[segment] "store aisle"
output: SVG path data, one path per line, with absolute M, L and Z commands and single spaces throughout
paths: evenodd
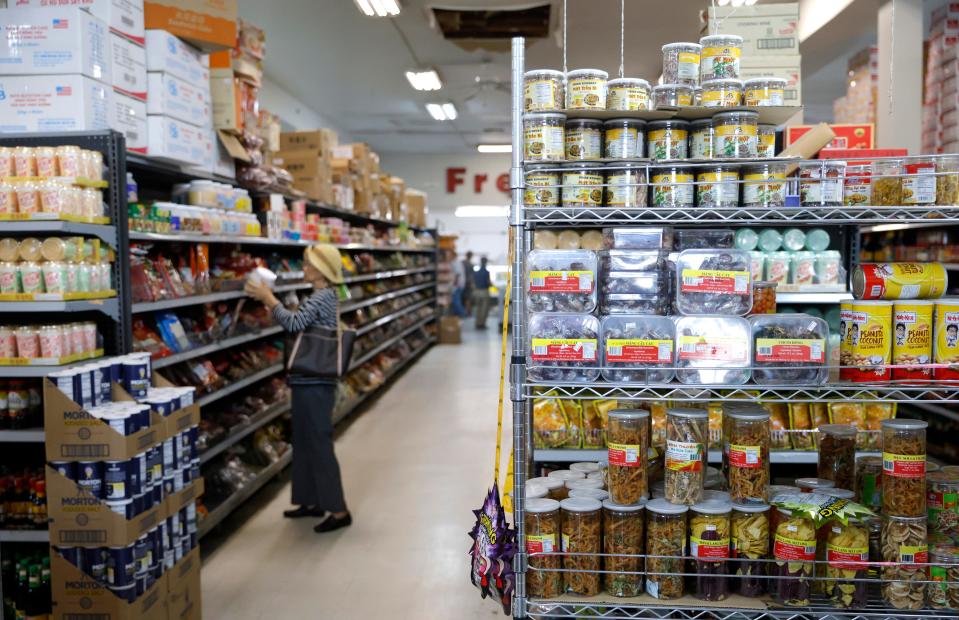
M 472 510 L 481 504 L 485 490 L 482 481 L 490 479 L 496 426 L 496 391 L 499 368 L 499 334 L 493 330 L 482 333 L 464 325 L 462 346 L 434 346 L 338 438 L 336 448 L 344 476 L 344 487 L 355 524 L 344 530 L 319 536 L 312 531 L 313 520 L 284 520 L 280 512 L 289 506 L 289 486 L 206 559 L 202 573 L 204 618 L 208 620 L 274 620 L 278 618 L 335 618 L 339 620 L 382 618 L 485 618 L 504 617 L 491 600 L 482 600 L 468 581 L 468 555 Z M 509 436 L 504 438 L 504 459 L 509 456 Z

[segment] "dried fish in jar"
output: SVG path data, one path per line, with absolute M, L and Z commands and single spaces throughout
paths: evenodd
M 680 408 L 668 408 L 667 413 L 666 426 L 665 483 L 665 498 L 672 503 L 690 505 L 696 504 L 702 500 L 705 483 L 706 456 L 708 444 L 708 412 L 702 409 Z
M 563 500 L 560 504 L 562 520 L 562 543 L 564 571 L 564 588 L 566 592 L 584 596 L 592 596 L 600 593 L 600 582 L 602 526 L 601 502 L 591 498 L 576 497 Z
M 649 423 L 650 415 L 648 411 L 637 409 L 618 409 L 609 412 L 607 432 L 608 460 L 607 480 L 610 497 L 615 503 L 626 505 L 636 505 L 648 497 L 647 464 L 647 452 L 649 445 Z
M 643 588 L 643 579 L 644 559 L 642 555 L 645 548 L 645 513 L 643 504 L 628 506 L 619 504 L 607 499 L 603 504 L 603 546 L 605 557 L 604 587 L 608 594 L 619 597 L 631 597 L 641 595 Z
M 683 575 L 686 536 L 687 506 L 673 504 L 659 497 L 646 503 L 647 519 L 646 543 L 647 563 L 646 592 L 654 598 L 662 600 L 681 598 L 684 593 L 684 580 Z

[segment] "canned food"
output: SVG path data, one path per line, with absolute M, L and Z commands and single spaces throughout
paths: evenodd
M 586 119 L 568 119 L 565 126 L 565 155 L 567 160 L 593 160 L 602 158 L 603 132 L 603 124 L 600 120 Z
M 654 160 L 677 159 L 686 159 L 688 152 L 687 145 L 690 123 L 682 120 L 651 121 L 648 125 L 648 133 L 647 137 L 649 158 Z
M 535 207 L 555 207 L 560 205 L 560 176 L 550 164 L 530 166 L 525 174 L 524 205 Z
M 892 349 L 891 345 L 892 323 L 892 301 L 856 301 L 851 303 L 843 303 L 841 307 L 840 335 L 841 341 L 840 364 L 841 362 L 840 379 L 856 382 L 889 381 L 891 374 L 890 366 Z
M 941 263 L 863 263 L 852 273 L 852 285 L 853 293 L 856 298 L 869 300 L 876 299 L 894 300 L 907 299 L 936 299 L 944 296 L 948 280 L 945 268 Z
M 646 80 L 635 78 L 617 78 L 609 81 L 607 91 L 607 110 L 622 110 L 626 111 L 645 110 L 650 109 L 650 84 Z
M 107 566 L 109 559 L 109 550 L 106 548 L 87 548 L 82 550 L 83 555 L 82 564 L 83 571 L 96 580 L 102 583 L 107 583 Z
M 561 71 L 545 69 L 527 71 L 524 75 L 524 109 L 528 112 L 558 111 L 563 109 L 564 101 L 564 75 Z
M 702 82 L 702 106 L 707 107 L 730 107 L 742 105 L 743 87 L 743 82 L 736 79 L 714 79 Z
M 76 482 L 79 487 L 89 493 L 96 498 L 104 498 L 103 463 L 98 461 L 79 461 L 76 465 Z
M 721 78 L 740 79 L 740 60 L 743 43 L 743 37 L 736 35 L 711 35 L 700 38 L 702 49 L 700 68 L 700 82 Z
M 107 578 L 107 583 L 112 586 L 125 587 L 131 587 L 134 583 L 134 576 L 136 571 L 135 552 L 134 545 L 126 545 L 124 546 L 112 546 L 108 548 L 108 557 L 106 570 Z
M 893 343 L 893 360 L 892 379 L 897 380 L 907 380 L 911 379 L 926 380 L 931 379 L 932 343 L 934 302 L 928 300 L 896 301 L 893 311 L 894 336 Z
M 137 465 L 135 461 L 129 460 L 121 460 L 117 461 L 106 461 L 104 464 L 104 477 L 105 499 L 109 501 L 129 500 L 132 496 L 131 492 L 133 488 L 132 479 L 134 476 L 134 469 Z
M 785 105 L 785 88 L 787 84 L 787 80 L 782 78 L 768 77 L 766 78 L 757 78 L 746 80 L 744 86 L 745 96 L 744 96 L 746 106 L 781 106 Z
M 123 362 L 123 386 L 132 397 L 136 399 L 146 398 L 150 380 L 147 363 L 140 358 L 132 359 L 130 355 L 126 357 Z
M 597 207 L 602 205 L 604 177 L 601 171 L 593 169 L 590 164 L 571 164 L 564 166 L 562 176 L 562 207 Z
M 523 117 L 524 127 L 524 158 L 529 161 L 563 161 L 565 157 L 565 138 L 564 127 L 567 115 L 558 113 L 528 113 Z
M 581 69 L 567 72 L 566 76 L 567 80 L 566 91 L 567 110 L 587 110 L 591 109 L 606 110 L 606 99 L 608 72 L 596 69 Z
M 959 298 L 945 298 L 936 301 L 935 312 L 934 368 L 933 375 L 936 380 L 959 380 Z

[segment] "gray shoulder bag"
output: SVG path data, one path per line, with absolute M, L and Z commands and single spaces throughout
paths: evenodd
M 340 378 L 348 371 L 352 356 L 353 347 L 356 337 L 356 331 L 352 329 L 339 329 L 317 326 L 312 326 L 298 334 L 289 350 L 287 365 L 287 371 L 292 374 L 331 379 Z

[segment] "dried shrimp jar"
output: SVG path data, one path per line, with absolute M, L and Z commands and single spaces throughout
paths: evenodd
M 882 457 L 868 456 L 857 458 L 856 473 L 856 496 L 857 502 L 875 511 L 879 511 L 882 506 L 882 472 L 883 466 Z
M 526 579 L 527 591 L 530 596 L 548 598 L 559 596 L 563 591 L 562 572 L 558 570 L 562 567 L 561 555 L 539 556 L 531 555 L 538 553 L 554 553 L 560 551 L 561 538 L 560 517 L 560 502 L 551 499 L 539 498 L 526 500 L 525 514 L 526 550 L 530 554 Z
M 856 488 L 856 462 L 855 458 L 857 430 L 854 426 L 847 424 L 826 424 L 819 426 L 819 449 L 817 474 L 819 478 L 833 481 L 837 488 L 852 490 Z
M 769 519 L 770 506 L 766 504 L 748 505 L 733 503 L 731 519 L 731 557 L 734 561 L 735 572 L 737 576 L 735 589 L 743 596 L 754 597 L 762 595 L 766 590 L 766 572 L 767 563 L 761 560 L 769 559 L 770 524 Z
M 565 499 L 560 504 L 562 520 L 562 549 L 564 553 L 563 562 L 564 590 L 569 593 L 592 597 L 600 592 L 600 571 L 602 528 L 601 502 L 595 499 L 578 497 Z
M 603 503 L 603 553 L 613 555 L 605 555 L 604 589 L 608 594 L 618 597 L 630 597 L 642 595 L 643 581 L 645 538 L 645 513 L 643 504 L 627 506 L 606 499 Z
M 926 452 L 926 430 L 928 423 L 922 420 L 906 419 L 888 419 L 882 421 L 882 457 L 883 461 L 882 500 L 884 514 L 905 517 L 918 517 L 926 515 L 926 487 L 925 474 Z
M 742 105 L 743 91 L 743 81 L 735 79 L 715 79 L 702 82 L 702 106 L 707 107 L 732 107 Z
M 654 598 L 662 600 L 681 598 L 684 593 L 684 563 L 688 506 L 672 504 L 663 498 L 650 500 L 646 505 L 647 520 L 646 527 L 646 556 L 672 556 L 670 557 L 647 557 L 646 576 L 646 592 Z
M 959 476 L 949 472 L 935 471 L 926 474 L 928 518 L 929 533 L 948 538 L 954 543 L 959 542 L 959 489 Z
M 871 183 L 870 192 L 866 193 L 864 202 L 851 204 L 865 204 L 879 206 L 898 206 L 903 204 L 902 177 L 903 169 L 901 160 L 881 160 L 875 162 L 870 166 L 850 166 L 847 175 L 847 183 L 849 183 L 849 177 L 853 175 L 853 169 L 859 170 L 863 168 L 871 169 Z M 865 182 L 869 183 L 870 179 L 868 177 Z
M 787 80 L 783 78 L 768 77 L 764 78 L 756 78 L 745 80 L 744 87 L 744 102 L 746 106 L 781 106 L 785 105 L 785 89 L 787 84 Z
M 571 71 L 566 74 L 566 107 L 570 110 L 606 110 L 606 100 L 608 72 L 596 69 L 580 69 Z
M 527 71 L 524 75 L 524 111 L 532 112 L 561 111 L 564 106 L 564 75 L 562 71 L 545 69 Z
M 718 113 L 712 117 L 712 121 L 714 133 L 713 147 L 714 157 L 721 158 L 756 158 L 758 154 L 758 113 L 747 111 L 731 111 Z
M 706 601 L 720 601 L 728 597 L 729 592 L 728 571 L 728 561 L 730 552 L 731 524 L 730 520 L 732 507 L 729 502 L 720 500 L 708 500 L 695 504 L 690 508 L 689 527 L 690 554 L 695 560 L 695 594 L 698 599 Z
M 800 196 L 802 206 L 841 206 L 843 202 L 843 177 L 845 176 L 846 162 L 842 161 L 823 160 L 822 162 L 813 162 L 799 164 Z
M 771 592 L 778 603 L 789 606 L 807 606 L 809 603 L 811 584 L 810 578 L 814 576 L 814 563 L 816 556 L 816 530 L 812 520 L 802 516 L 793 514 L 787 510 L 779 508 L 779 521 L 775 531 L 773 550 L 774 563 L 770 564 L 770 576 L 778 577 L 771 580 Z
M 757 165 L 744 167 L 742 171 L 743 187 L 743 206 L 753 208 L 781 208 L 785 206 L 786 181 L 786 165 L 779 163 L 764 163 Z
M 550 164 L 529 165 L 525 174 L 524 205 L 531 207 L 559 207 L 560 201 L 561 177 L 555 166 Z
M 652 92 L 653 109 L 682 107 L 693 105 L 693 88 L 689 86 L 681 84 L 662 84 L 653 87 Z
M 524 156 L 527 161 L 565 161 L 565 135 L 564 128 L 567 115 L 559 113 L 528 113 L 523 116 L 524 130 Z
M 700 44 L 702 48 L 700 66 L 700 82 L 716 79 L 723 78 L 740 79 L 740 61 L 743 43 L 743 37 L 736 35 L 710 35 L 700 38 Z
M 749 315 L 758 314 L 776 314 L 776 293 L 777 283 L 773 282 L 759 281 L 752 282 L 753 292 L 753 306 Z M 761 275 L 761 268 L 759 272 Z
M 607 482 L 611 500 L 617 504 L 628 505 L 636 505 L 648 497 L 647 466 L 647 452 L 649 445 L 649 423 L 650 415 L 648 411 L 637 409 L 618 409 L 609 412 L 607 426 L 608 461 Z
M 941 155 L 936 162 L 937 179 L 936 200 L 936 205 L 947 206 L 955 206 L 959 205 L 959 156 L 951 155 Z
M 624 119 L 611 119 L 603 123 L 605 141 L 604 156 L 611 159 L 626 159 L 643 157 L 645 150 L 645 122 L 637 119 L 622 118 Z
M 697 206 L 705 208 L 718 208 L 725 209 L 739 207 L 739 172 L 735 166 L 723 165 L 717 165 L 712 167 L 698 169 L 696 180 Z
M 929 558 L 930 566 L 930 580 L 936 582 L 927 586 L 927 597 L 930 608 L 937 609 L 959 610 L 959 547 L 949 543 L 941 543 L 935 545 L 931 545 Z
M 706 457 L 708 444 L 708 412 L 702 409 L 682 408 L 668 408 L 666 414 L 666 448 L 664 473 L 665 477 L 665 498 L 672 503 L 690 505 L 700 502 L 702 498 L 705 484 Z
M 597 164 L 577 163 L 563 165 L 562 180 L 562 207 L 579 207 L 583 208 L 598 207 L 602 205 L 603 195 L 604 176 L 601 170 L 596 169 Z
M 826 561 L 824 591 L 836 607 L 845 608 L 864 608 L 867 603 L 867 584 L 863 580 L 867 577 L 869 569 L 869 530 L 866 524 L 858 520 L 850 518 L 847 524 L 836 522 L 829 523 L 825 542 L 826 546 L 825 557 Z
M 926 585 L 912 582 L 927 580 L 928 547 L 926 517 L 901 517 L 885 515 L 883 519 L 881 538 L 882 561 L 892 563 L 882 568 L 882 583 L 881 588 L 884 601 L 889 605 L 897 609 L 919 610 L 924 606 Z
M 583 160 L 595 160 L 603 157 L 603 124 L 600 120 L 588 119 L 568 119 L 565 126 L 565 156 L 568 161 Z
M 766 504 L 768 499 L 769 478 L 770 413 L 761 407 L 734 409 L 725 416 L 729 418 L 728 439 L 724 440 L 728 445 L 729 470 L 728 474 L 731 498 L 734 503 L 743 504 Z
M 651 199 L 653 207 L 690 208 L 694 206 L 694 178 L 689 168 L 671 167 L 662 167 L 653 169 L 651 187 Z
M 669 160 L 686 159 L 688 155 L 688 142 L 690 123 L 682 120 L 663 120 L 650 122 L 647 127 L 648 158 L 655 160 Z
M 624 162 L 607 164 L 606 171 L 605 205 L 610 208 L 632 208 L 646 206 L 648 189 L 645 164 Z
M 690 86 L 698 86 L 700 71 L 700 62 L 702 46 L 696 43 L 686 42 L 676 42 L 661 46 L 663 56 L 662 69 L 663 83 L 682 84 Z
M 712 159 L 713 137 L 712 119 L 698 119 L 690 122 L 688 153 L 690 159 Z
M 648 81 L 637 78 L 619 78 L 608 81 L 607 90 L 607 110 L 618 110 L 625 111 L 646 110 L 650 109 L 650 102 L 651 88 Z

